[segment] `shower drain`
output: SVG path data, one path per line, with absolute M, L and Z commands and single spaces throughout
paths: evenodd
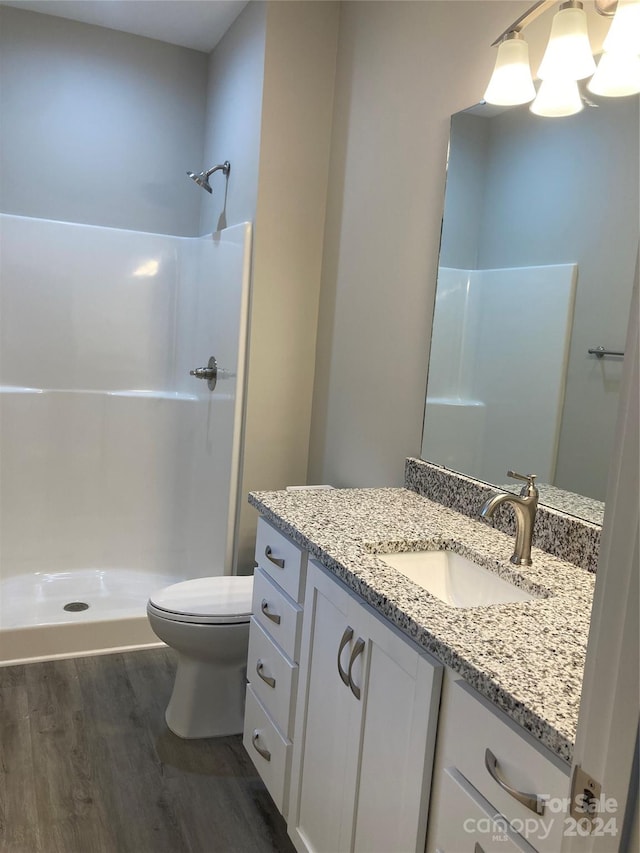
M 77 601 L 75 602 L 71 602 L 64 605 L 63 610 L 73 612 L 83 611 L 89 608 L 89 604 L 82 602 Z

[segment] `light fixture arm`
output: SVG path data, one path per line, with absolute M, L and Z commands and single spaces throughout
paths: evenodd
M 506 29 L 500 35 L 490 46 L 496 46 L 508 35 L 513 32 L 520 32 L 526 27 L 557 2 L 557 0 L 538 0 Z
M 549 8 L 557 3 L 557 0 L 538 0 L 506 29 L 500 35 L 490 46 L 496 46 L 508 35 L 514 32 L 518 33 L 535 20 Z M 609 17 L 613 17 L 617 6 L 618 0 L 595 0 L 594 5 L 596 12 L 602 16 Z

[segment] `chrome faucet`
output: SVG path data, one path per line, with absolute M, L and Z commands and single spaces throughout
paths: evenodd
M 516 535 L 514 552 L 509 561 L 516 565 L 532 565 L 531 551 L 533 531 L 538 503 L 539 493 L 535 483 L 536 475 L 522 475 L 512 471 L 507 471 L 508 476 L 526 483 L 518 496 L 507 492 L 499 492 L 492 494 L 482 506 L 479 514 L 482 519 L 491 519 L 497 507 L 504 503 L 512 503 L 515 512 L 516 524 Z

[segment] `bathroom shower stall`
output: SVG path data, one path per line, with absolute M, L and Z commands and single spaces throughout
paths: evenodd
M 423 457 L 490 483 L 503 483 L 506 459 L 513 460 L 513 469 L 536 472 L 542 483 L 554 484 L 555 478 L 578 277 L 578 264 L 565 264 L 487 269 L 462 269 L 439 266 L 424 423 Z
M 146 599 L 156 588 L 185 579 L 232 573 L 242 444 L 243 385 L 248 315 L 251 227 L 247 222 L 197 239 L 2 214 L 0 218 L 0 663 L 137 646 L 155 642 L 145 615 Z M 215 389 L 189 371 L 207 366 L 212 355 L 218 364 Z

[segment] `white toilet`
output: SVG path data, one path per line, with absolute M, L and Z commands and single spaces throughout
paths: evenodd
M 172 695 L 164 717 L 169 729 L 182 738 L 204 738 L 242 733 L 246 682 L 246 668 L 253 585 L 253 576 L 224 576 L 189 580 L 166 587 L 151 595 L 147 605 L 147 614 L 153 632 L 178 653 L 178 664 Z

